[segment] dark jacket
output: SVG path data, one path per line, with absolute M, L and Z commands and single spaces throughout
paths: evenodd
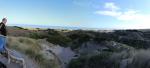
M 0 25 L 0 34 L 6 36 L 7 36 L 7 32 L 5 24 L 1 22 Z

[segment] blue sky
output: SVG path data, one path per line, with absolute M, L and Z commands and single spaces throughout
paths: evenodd
M 149 10 L 150 4 L 150 0 L 0 0 L 0 18 L 6 17 L 7 19 L 8 17 L 8 25 L 13 24 L 22 24 L 37 25 L 56 26 L 60 26 L 79 27 L 98 28 L 104 28 L 109 29 L 114 28 L 125 29 L 129 29 L 127 28 L 134 29 L 149 28 L 150 26 L 150 8 Z

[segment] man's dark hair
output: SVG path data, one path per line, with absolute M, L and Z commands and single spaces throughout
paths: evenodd
M 7 20 L 6 18 L 3 18 L 2 21 Z

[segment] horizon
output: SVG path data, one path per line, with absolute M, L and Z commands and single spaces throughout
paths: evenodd
M 8 25 L 15 24 L 24 25 L 28 25 L 47 26 L 51 26 L 70 27 L 76 27 L 83 28 L 81 27 L 88 28 L 107 29 L 150 29 L 150 25 L 149 21 L 150 15 L 150 10 L 146 8 L 150 7 L 150 1 L 147 0 L 143 1 L 131 0 L 119 1 L 111 0 L 113 1 L 99 0 L 54 0 L 29 0 L 0 0 L 1 4 L 0 3 L 0 8 L 2 8 L 2 11 L 0 11 L 0 18 L 6 17 L 8 20 Z
M 15 26 L 25 28 L 34 28 L 47 29 L 60 29 L 64 30 L 62 29 L 71 30 L 150 30 L 150 28 L 143 28 L 137 29 L 139 28 L 131 29 L 132 28 L 124 29 L 119 28 L 121 29 L 116 28 L 118 29 L 112 28 L 95 28 L 81 27 L 77 27 L 63 26 L 54 26 L 40 25 L 35 25 L 21 24 L 10 24 L 7 26 L 11 26 L 14 27 Z

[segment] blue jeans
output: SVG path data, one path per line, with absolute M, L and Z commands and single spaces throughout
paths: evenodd
M 1 52 L 5 51 L 6 43 L 6 37 L 2 36 L 0 36 L 0 52 Z

